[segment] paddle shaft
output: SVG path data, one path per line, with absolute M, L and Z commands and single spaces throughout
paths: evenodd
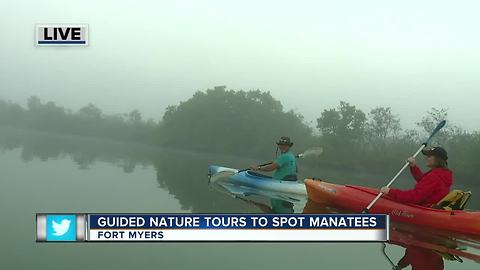
M 446 122 L 447 121 L 443 120 L 437 125 L 428 138 L 415 153 L 413 156 L 415 158 L 430 142 L 434 136 L 439 131 L 445 126 Z M 401 169 L 390 181 L 386 186 L 386 187 L 390 187 L 401 174 L 409 165 L 408 160 Z M 362 212 L 364 213 L 368 213 L 372 206 L 382 197 L 384 193 L 380 192 L 375 198 Z
M 259 167 L 261 167 L 269 165 L 273 163 L 274 162 L 270 162 L 266 163 L 259 165 Z M 294 156 L 297 158 L 302 158 L 303 156 L 303 154 L 299 154 Z M 247 171 L 250 169 L 243 169 L 241 170 L 240 170 L 236 173 L 241 172 Z
M 390 187 L 402 173 L 409 165 L 408 161 L 407 163 L 406 161 L 405 163 L 398 173 L 394 176 L 386 186 L 386 187 Z M 365 208 L 364 212 L 368 212 L 373 205 L 381 198 L 384 193 L 382 192 L 380 192 L 370 204 Z M 421 144 L 423 145 L 417 150 L 413 156 L 414 157 L 418 156 L 418 155 L 426 146 L 425 144 Z
M 259 167 L 266 166 L 271 164 L 274 162 L 269 162 L 267 163 L 266 163 L 259 165 Z M 298 154 L 294 156 L 296 157 L 294 158 L 299 158 L 303 157 L 303 154 Z

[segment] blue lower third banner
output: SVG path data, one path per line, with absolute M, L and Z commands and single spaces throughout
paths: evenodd
M 314 215 L 294 214 L 283 215 L 279 214 L 84 214 L 80 215 L 54 214 L 37 214 L 37 241 L 57 242 L 62 241 L 78 241 L 97 242 L 115 241 L 124 242 L 128 241 L 191 242 L 221 242 L 225 241 L 234 242 L 323 242 L 330 242 L 355 241 L 359 242 L 388 241 L 389 235 L 388 229 L 389 225 L 388 215 L 353 214 L 318 214 Z M 39 225 L 39 221 L 44 223 Z

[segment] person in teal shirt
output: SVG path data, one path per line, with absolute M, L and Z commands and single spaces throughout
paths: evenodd
M 250 170 L 267 171 L 275 171 L 273 177 L 274 179 L 290 181 L 297 181 L 297 165 L 295 155 L 290 152 L 290 149 L 293 145 L 289 137 L 281 137 L 279 141 L 276 143 L 281 153 L 274 161 L 266 165 L 261 166 L 255 165 L 250 166 Z

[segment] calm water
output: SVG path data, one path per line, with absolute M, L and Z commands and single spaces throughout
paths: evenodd
M 181 151 L 154 149 L 140 146 L 67 136 L 62 136 L 11 130 L 0 127 L 0 211 L 2 218 L 0 222 L 1 241 L 0 269 L 135 269 L 310 269 L 314 268 L 337 269 L 392 269 L 381 253 L 379 244 L 238 244 L 174 243 L 112 244 L 104 243 L 56 244 L 34 243 L 34 213 L 39 212 L 147 212 L 240 213 L 254 213 L 263 211 L 254 205 L 211 189 L 207 184 L 206 174 L 208 164 L 220 164 L 243 168 L 251 163 L 263 161 Z M 384 176 L 351 175 L 334 172 L 322 171 L 322 175 L 335 180 L 358 179 L 368 185 L 383 181 Z M 463 263 L 446 262 L 446 269 L 478 269 L 479 265 L 467 260 Z M 404 249 L 388 244 L 387 251 L 396 262 L 402 255 Z M 318 174 L 318 169 L 304 168 L 304 175 Z

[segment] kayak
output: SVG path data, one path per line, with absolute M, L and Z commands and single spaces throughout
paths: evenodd
M 209 180 L 221 178 L 225 176 L 226 180 L 235 185 L 247 187 L 262 190 L 266 190 L 276 192 L 288 193 L 300 195 L 305 195 L 307 194 L 305 186 L 302 181 L 286 181 L 275 179 L 269 176 L 258 173 L 250 170 L 242 171 L 235 169 L 221 166 L 211 165 L 209 168 Z
M 369 213 L 376 214 L 389 214 L 391 220 L 393 221 L 431 227 L 443 230 L 469 235 L 480 236 L 480 211 L 446 210 L 429 208 L 417 205 L 399 203 L 387 197 L 389 196 L 384 194 L 370 210 Z M 305 179 L 305 185 L 307 190 L 308 198 L 313 201 L 321 204 L 330 206 L 340 210 L 357 213 L 363 211 L 366 206 L 379 194 L 379 190 L 367 187 L 350 185 L 339 185 L 312 179 Z

